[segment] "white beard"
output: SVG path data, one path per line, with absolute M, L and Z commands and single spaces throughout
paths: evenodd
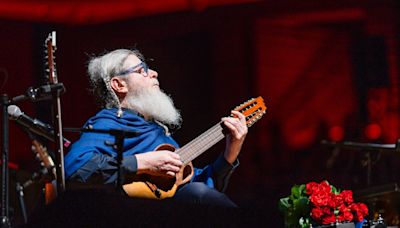
M 126 101 L 127 108 L 134 110 L 145 116 L 148 119 L 152 119 L 160 122 L 167 125 L 171 128 L 177 129 L 181 126 L 182 120 L 179 110 L 176 109 L 170 96 L 169 96 L 159 89 L 150 88 L 150 89 L 139 88 L 134 91 L 128 93 L 126 97 Z

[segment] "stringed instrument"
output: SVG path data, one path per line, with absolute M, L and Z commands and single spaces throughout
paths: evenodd
M 32 150 L 36 156 L 35 156 L 38 161 L 39 161 L 42 168 L 41 173 L 42 173 L 41 178 L 41 179 L 45 184 L 45 201 L 46 205 L 53 201 L 56 197 L 56 191 L 55 187 L 52 182 L 55 178 L 56 180 L 56 171 L 55 166 L 53 160 L 49 154 L 46 147 L 42 145 L 39 141 L 33 139 L 32 144 Z
M 54 141 L 56 142 L 56 146 L 54 147 L 56 163 L 57 185 L 57 193 L 65 191 L 65 178 L 64 161 L 63 134 L 62 129 L 61 106 L 61 102 L 60 97 L 61 93 L 65 91 L 64 85 L 58 81 L 55 58 L 55 51 L 57 50 L 56 41 L 56 32 L 52 31 L 48 36 L 45 41 L 45 51 L 46 55 L 45 64 L 47 68 L 46 70 L 49 88 L 50 91 L 52 92 L 53 122 L 55 134 L 54 135 Z
M 221 121 L 199 136 L 184 146 L 178 149 L 171 145 L 165 144 L 160 145 L 156 150 L 169 150 L 178 153 L 184 165 L 182 167 L 175 177 L 171 177 L 155 176 L 147 174 L 137 174 L 133 182 L 129 184 L 123 185 L 123 189 L 129 196 L 133 197 L 157 199 L 163 199 L 173 197 L 176 191 L 178 186 L 182 185 L 190 181 L 194 174 L 194 169 L 191 161 L 192 161 L 225 137 L 224 130 Z M 263 98 L 261 96 L 251 99 L 233 109 L 242 113 L 246 118 L 246 123 L 247 127 L 250 127 L 263 116 L 266 112 L 267 107 L 265 106 Z

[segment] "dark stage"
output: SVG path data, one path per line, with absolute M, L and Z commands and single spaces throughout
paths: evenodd
M 278 200 L 289 195 L 292 185 L 327 180 L 337 188 L 353 190 L 355 199 L 368 204 L 371 219 L 382 213 L 389 224 L 399 225 L 399 198 L 397 185 L 400 181 L 400 155 L 396 144 L 400 136 L 399 32 L 400 18 L 398 1 L 385 0 L 323 1 L 295 0 L 273 1 L 178 1 L 144 1 L 105 1 L 73 2 L 21 1 L 0 3 L 0 94 L 6 94 L 11 98 L 25 93 L 29 88 L 46 84 L 43 45 L 48 33 L 56 30 L 57 36 L 56 64 L 59 82 L 64 84 L 65 92 L 61 94 L 62 125 L 66 128 L 80 128 L 88 118 L 99 110 L 91 93 L 87 73 L 89 57 L 119 48 L 138 48 L 146 57 L 151 68 L 157 71 L 161 88 L 172 97 L 183 118 L 183 126 L 172 135 L 180 145 L 184 145 L 218 122 L 239 104 L 253 97 L 262 96 L 268 109 L 266 114 L 250 128 L 239 157 L 240 165 L 231 178 L 226 193 L 241 209 L 229 211 L 218 208 L 205 208 L 171 203 L 149 202 L 133 199 L 123 200 L 120 196 L 96 190 L 68 191 L 44 209 L 43 183 L 37 183 L 25 188 L 25 199 L 30 226 L 63 224 L 69 226 L 93 224 L 103 226 L 129 218 L 118 224 L 125 226 L 132 221 L 147 226 L 158 226 L 147 213 L 170 215 L 167 220 L 159 219 L 161 227 L 168 222 L 179 226 L 191 222 L 191 216 L 202 218 L 197 224 L 221 226 L 223 221 L 232 226 L 260 225 L 266 227 L 283 227 L 283 216 L 278 209 Z M 15 185 L 28 179 L 42 168 L 31 149 L 32 140 L 14 121 L 9 121 L 10 199 L 10 215 L 15 223 L 23 223 Z M 48 123 L 52 123 L 51 100 L 34 102 L 27 100 L 17 104 L 25 114 Z M 195 166 L 202 167 L 214 160 L 225 147 L 223 140 L 194 161 Z M 368 147 L 343 147 L 341 142 L 372 143 L 379 145 L 391 144 L 393 149 L 382 150 Z M 65 131 L 64 136 L 73 142 L 80 136 L 77 132 Z M 126 211 L 141 215 L 147 221 L 140 221 Z M 137 205 L 145 207 L 148 213 L 139 211 Z M 167 210 L 167 206 L 176 210 L 178 215 Z M 214 220 L 216 214 L 227 220 Z M 320 143 L 324 140 L 340 144 Z M 50 149 L 53 143 L 44 141 Z M 81 215 L 82 223 L 74 218 Z M 184 223 L 175 223 L 181 218 Z

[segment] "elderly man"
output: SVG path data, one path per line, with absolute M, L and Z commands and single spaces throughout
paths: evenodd
M 168 144 L 179 147 L 170 135 L 170 129 L 178 129 L 182 121 L 179 111 L 175 108 L 170 97 L 161 90 L 158 79 L 158 73 L 147 66 L 142 55 L 136 50 L 118 49 L 98 57 L 91 59 L 88 68 L 91 83 L 95 94 L 103 109 L 87 121 L 84 127 L 91 127 L 95 129 L 120 129 L 138 132 L 138 136 L 126 138 L 123 146 L 124 150 L 122 164 L 123 173 L 127 175 L 147 174 L 156 176 L 173 177 L 181 170 L 183 164 L 178 154 L 167 150 L 155 150 L 160 144 Z M 194 174 L 188 183 L 183 184 L 178 187 L 173 199 L 205 204 L 211 204 L 229 206 L 236 206 L 223 192 L 232 172 L 238 165 L 237 158 L 247 133 L 245 117 L 237 111 L 232 111 L 232 117 L 226 117 L 221 119 L 229 133 L 226 138 L 226 150 L 213 163 L 201 169 L 194 167 Z M 117 152 L 105 142 L 113 142 L 114 138 L 110 135 L 91 132 L 84 132 L 79 140 L 75 142 L 65 158 L 66 177 L 71 181 L 90 183 L 114 184 L 117 179 L 118 168 L 116 158 Z

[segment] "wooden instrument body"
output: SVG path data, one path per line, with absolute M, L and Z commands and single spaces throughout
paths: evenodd
M 40 166 L 41 164 L 43 174 L 42 175 L 41 180 L 44 182 L 45 186 L 44 185 L 45 200 L 46 206 L 50 203 L 55 199 L 57 195 L 55 183 L 51 183 L 56 177 L 57 176 L 54 163 L 51 157 L 48 153 L 47 148 L 42 145 L 39 141 L 33 139 L 32 144 L 32 151 L 36 154 L 36 158 L 40 161 Z
M 130 196 L 145 198 L 154 198 L 161 199 L 168 198 L 172 197 L 175 193 L 178 186 L 186 183 L 190 181 L 194 174 L 194 169 L 191 161 L 190 163 L 184 165 L 176 175 L 175 177 L 157 176 L 146 174 L 140 174 L 136 175 L 132 183 L 123 185 L 124 191 Z M 162 144 L 156 148 L 157 151 L 162 150 L 168 150 L 176 153 L 176 148 L 169 144 Z

